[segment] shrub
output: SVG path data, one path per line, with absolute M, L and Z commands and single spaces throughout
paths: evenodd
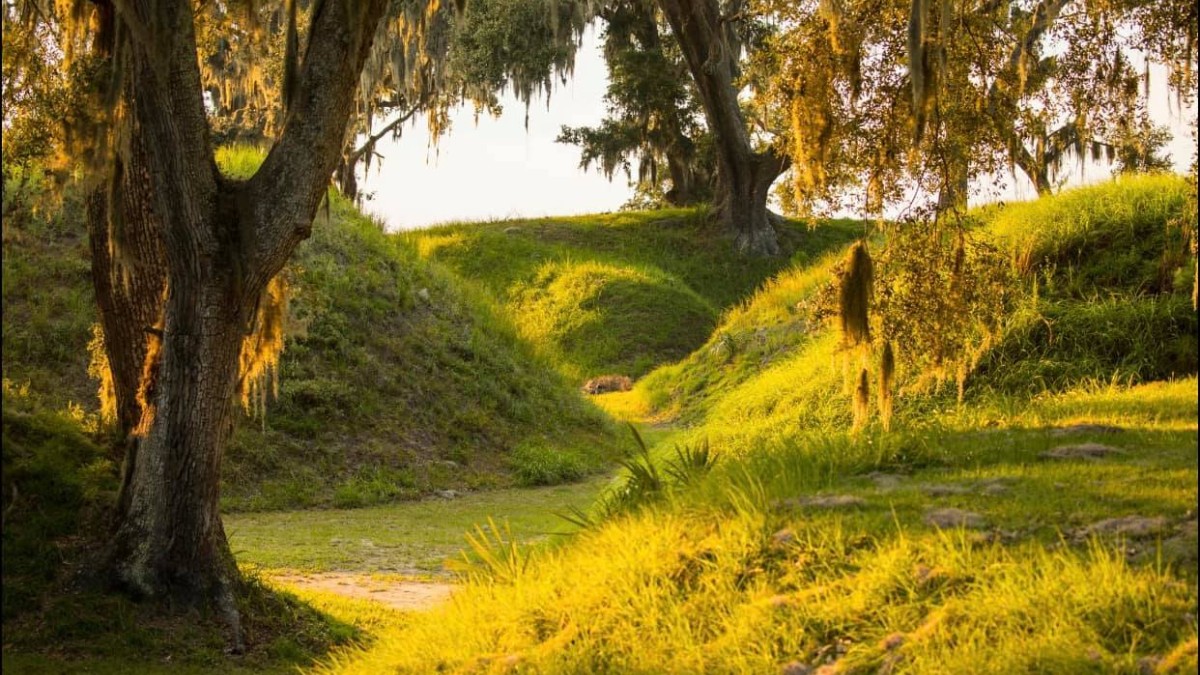
M 510 462 L 519 484 L 527 486 L 552 485 L 578 480 L 587 474 L 587 466 L 581 456 L 572 450 L 564 448 L 557 449 L 535 442 L 526 442 L 516 447 L 511 455 Z

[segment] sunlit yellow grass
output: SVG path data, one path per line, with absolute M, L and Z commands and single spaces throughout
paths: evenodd
M 1196 378 L 1134 387 L 1088 387 L 1032 402 L 957 413 L 961 426 L 891 437 L 799 436 L 773 449 L 756 444 L 745 449 L 745 460 L 723 464 L 711 480 L 648 509 L 584 532 L 570 545 L 537 554 L 515 580 L 489 583 L 485 573 L 469 582 L 446 607 L 382 628 L 372 646 L 341 653 L 321 672 L 770 673 L 793 661 L 815 666 L 834 661 L 836 673 L 967 673 L 1195 672 L 1195 563 L 1155 563 L 1154 549 L 1130 563 L 1119 540 L 1107 539 L 1064 545 L 1055 531 L 1152 507 L 1175 519 L 1196 503 Z M 923 481 L 967 481 L 1004 476 L 1012 492 L 1000 497 L 969 493 L 943 503 L 980 511 L 997 525 L 1029 529 L 1008 542 L 982 532 L 936 530 L 920 520 L 931 500 L 915 487 Z M 1138 452 L 1128 460 L 1068 464 L 1037 461 L 1038 450 L 1060 442 L 1039 429 L 1069 421 L 1128 424 L 1130 430 L 1115 442 Z M 899 451 L 914 465 L 931 465 L 898 491 L 880 492 L 862 477 L 870 464 Z M 864 507 L 843 512 L 797 510 L 779 504 L 812 491 L 853 493 L 866 500 Z M 968 423 L 998 416 L 1005 431 L 980 435 Z

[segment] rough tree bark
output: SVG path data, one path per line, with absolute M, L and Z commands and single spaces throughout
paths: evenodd
M 147 352 L 148 332 L 161 318 L 163 293 L 166 277 L 166 264 L 160 238 L 160 224 L 153 211 L 144 148 L 136 145 L 141 136 L 135 133 L 132 137 L 134 144 L 127 158 L 114 161 L 116 188 L 110 196 L 107 186 L 97 189 L 87 199 L 87 223 L 92 265 L 92 279 L 104 334 L 106 351 L 112 376 L 118 428 L 123 438 L 132 434 L 141 418 L 142 409 L 137 394 Z M 116 228 L 110 228 L 110 208 L 119 209 Z
M 729 18 L 723 16 L 716 0 L 658 0 L 679 43 L 695 82 L 710 130 L 714 135 L 717 154 L 717 189 L 714 205 L 719 219 L 734 236 L 736 248 L 740 251 L 757 255 L 773 255 L 779 253 L 779 246 L 766 204 L 771 184 L 787 168 L 787 160 L 772 150 L 754 153 L 738 100 L 738 92 L 734 85 L 737 55 L 727 35 Z
M 317 3 L 296 92 L 280 137 L 255 176 L 243 183 L 224 179 L 216 168 L 209 136 L 197 60 L 191 3 L 187 0 L 142 0 L 119 5 L 118 19 L 134 27 L 127 73 L 139 141 L 146 151 L 146 167 L 154 212 L 160 215 L 161 240 L 167 274 L 160 362 L 154 374 L 152 410 L 147 410 L 136 459 L 121 489 L 129 502 L 118 518 L 108 550 L 108 566 L 116 583 L 137 595 L 215 606 L 231 625 L 234 649 L 241 647 L 240 625 L 233 597 L 239 579 L 218 512 L 220 465 L 233 422 L 233 399 L 238 386 L 240 348 L 268 282 L 281 270 L 297 244 L 309 235 L 315 211 L 337 164 L 358 78 L 386 0 Z

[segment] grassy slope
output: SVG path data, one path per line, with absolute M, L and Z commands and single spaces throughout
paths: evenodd
M 582 534 L 569 546 L 540 554 L 525 567 L 509 564 L 465 587 L 446 608 L 384 627 L 375 646 L 341 655 L 329 667 L 334 672 L 509 672 L 519 663 L 523 672 L 776 672 L 786 664 L 836 664 L 830 672 L 1013 673 L 1148 672 L 1194 673 L 1196 665 L 1196 379 L 1174 383 L 1069 392 L 1030 403 L 1017 398 L 973 415 L 1000 423 L 1001 431 L 954 430 L 967 425 L 956 415 L 929 429 L 885 436 L 832 433 L 793 438 L 770 453 L 751 453 L 744 463 L 727 462 L 690 490 Z M 1113 459 L 1055 462 L 1038 456 L 1050 446 L 1100 440 L 1124 450 Z M 1087 526 L 1132 514 L 1163 518 L 1148 536 L 1088 535 Z M 985 521 L 979 530 L 938 529 L 924 522 L 934 507 L 973 511 Z M 1053 436 L 1042 426 L 1080 421 L 1123 424 L 1124 434 Z M 850 496 L 862 501 L 841 509 L 806 505 L 802 498 L 815 494 Z M 893 485 L 869 474 L 886 471 Z
M 281 361 L 279 399 L 268 405 L 266 419 L 243 419 L 225 461 L 224 508 L 236 510 L 329 506 L 352 507 L 414 497 L 432 490 L 497 487 L 514 484 L 547 484 L 576 479 L 600 468 L 615 452 L 614 437 L 602 414 L 587 403 L 517 336 L 510 323 L 479 293 L 418 256 L 404 242 L 389 236 L 339 198 L 333 199 L 329 222 L 318 222 L 312 238 L 300 246 L 289 271 L 291 330 Z M 52 409 L 96 410 L 95 383 L 87 377 L 88 346 L 95 317 L 80 204 L 70 201 L 50 220 L 41 215 L 6 220 L 4 238 L 4 379 L 28 385 L 33 395 Z M 234 176 L 251 169 L 258 158 L 234 151 L 220 158 Z
M 1146 381 L 1193 373 L 1196 367 L 1196 318 L 1187 295 L 1191 286 L 1176 229 L 1168 224 L 1181 213 L 1186 185 L 1179 177 L 1140 176 L 1064 193 L 1057 197 L 1012 206 L 986 215 L 981 235 L 1008 249 L 1038 287 L 1037 297 L 1027 297 L 1009 319 L 1006 331 L 968 379 L 967 395 L 980 396 L 989 392 L 1030 394 L 1066 388 L 1090 379 Z M 808 266 L 796 266 L 764 285 L 751 299 L 727 312 L 707 343 L 680 362 L 652 372 L 618 405 L 631 412 L 681 418 L 682 422 L 741 435 L 762 433 L 785 437 L 805 428 L 824 425 L 845 426 L 850 418 L 849 390 L 844 385 L 837 337 L 827 324 L 813 323 L 804 307 L 830 279 L 830 271 L 841 255 L 831 254 Z M 915 419 L 946 401 L 923 394 L 898 401 L 899 414 Z
M 243 424 L 228 456 L 227 506 L 243 507 L 331 505 L 358 506 L 419 494 L 432 489 L 494 487 L 520 482 L 549 483 L 576 478 L 599 467 L 614 441 L 601 416 L 525 345 L 491 305 L 438 268 L 418 259 L 406 245 L 387 235 L 343 202 L 335 198 L 330 226 L 318 225 L 294 258 L 292 314 L 303 333 L 292 338 L 283 354 L 279 401 L 268 409 L 264 429 L 256 423 Z
M 677 210 L 473 224 L 453 224 L 407 234 L 422 256 L 444 263 L 458 274 L 481 285 L 506 308 L 522 334 L 541 346 L 564 374 L 578 381 L 599 374 L 616 373 L 639 377 L 658 365 L 680 359 L 705 341 L 721 311 L 737 302 L 791 262 L 802 263 L 861 234 L 861 225 L 850 221 L 833 221 L 811 230 L 804 224 L 788 223 L 781 228 L 781 239 L 787 255 L 772 259 L 746 258 L 730 254 L 729 241 L 711 227 L 703 211 Z
M 699 483 L 585 533 L 571 546 L 540 554 L 527 568 L 506 562 L 487 571 L 445 609 L 387 630 L 376 648 L 339 657 L 329 669 L 341 672 L 510 671 L 517 666 L 530 672 L 770 672 L 787 664 L 834 664 L 832 672 L 1144 672 L 1194 672 L 1196 665 L 1196 379 L 1132 385 L 1168 375 L 1195 372 L 1195 318 L 1181 293 L 1190 283 L 1151 286 L 1144 280 L 1163 277 L 1155 265 L 1131 264 L 1114 277 L 1124 246 L 1115 236 L 1072 258 L 1068 236 L 1054 266 L 1036 265 L 1044 284 L 1039 299 L 1022 308 L 1059 329 L 1055 337 L 1027 335 L 1020 321 L 996 350 L 1010 362 L 976 374 L 965 407 L 955 407 L 952 394 L 901 401 L 898 432 L 846 434 L 850 414 L 832 332 L 806 323 L 795 308 L 828 273 L 804 268 L 780 277 L 744 306 L 729 312 L 708 343 L 682 363 L 649 376 L 637 391 L 609 397 L 635 416 L 660 387 L 661 401 L 695 423 L 691 439 L 707 438 L 728 459 Z M 1166 191 L 1154 215 L 1133 226 L 1134 238 L 1152 238 L 1181 202 L 1177 180 L 1156 178 L 1134 180 L 1133 192 L 1113 201 L 1098 198 L 1130 187 L 1127 182 L 1065 197 L 1090 206 L 1089 236 L 1130 224 L 1110 205 Z M 1097 461 L 1044 459 L 1041 453 L 1060 444 L 1106 442 L 1121 453 Z M 938 529 L 924 520 L 932 508 L 974 511 L 983 521 L 979 530 Z M 1149 533 L 1122 535 L 1087 529 L 1108 519 L 1135 515 L 1154 518 Z M 1118 424 L 1127 430 L 1119 435 L 1053 434 L 1046 427 L 1080 422 Z M 862 500 L 847 508 L 821 508 L 802 501 L 813 494 L 837 494 Z M 1004 382 L 1003 371 L 1019 367 L 1041 379 Z M 1161 236 L 1142 255 L 1165 249 Z

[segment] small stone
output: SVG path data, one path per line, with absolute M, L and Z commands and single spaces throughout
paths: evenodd
M 1122 450 L 1114 447 L 1097 443 L 1085 443 L 1081 444 L 1058 446 L 1038 456 L 1050 459 L 1097 459 L 1116 454 L 1121 454 Z
M 1122 428 L 1108 425 L 1083 423 L 1053 428 L 1049 430 L 1049 435 L 1058 437 L 1076 434 L 1114 434 L 1124 432 Z
M 966 528 L 980 528 L 984 526 L 985 522 L 982 516 L 976 513 L 955 508 L 944 508 L 927 511 L 923 520 L 930 525 L 942 529 L 965 527 Z
M 1106 535 L 1119 535 L 1133 538 L 1149 536 L 1161 532 L 1166 528 L 1167 522 L 1164 517 L 1145 517 L 1133 515 L 1123 517 L 1106 519 L 1090 525 L 1079 532 L 1078 536 L 1084 537 L 1097 534 Z
M 785 595 L 775 595 L 768 599 L 767 603 L 774 608 L 782 608 L 790 606 L 792 603 L 792 599 Z
M 967 494 L 971 491 L 967 486 L 956 484 L 926 484 L 921 486 L 921 490 L 928 496 L 936 497 Z
M 801 501 L 802 505 L 809 507 L 820 508 L 841 508 L 861 506 L 866 504 L 865 500 L 859 497 L 851 495 L 822 495 L 806 498 Z
M 873 472 L 867 475 L 867 476 L 875 485 L 879 490 L 888 490 L 893 489 L 899 486 L 902 480 L 901 476 L 894 474 L 890 474 L 882 472 Z
M 418 299 L 427 304 L 431 302 L 431 296 L 430 291 L 426 288 L 420 288 L 416 293 Z
M 460 492 L 450 489 L 443 490 L 439 490 L 435 491 L 435 495 L 440 498 L 448 500 L 452 500 L 460 496 Z
M 788 528 L 784 528 L 774 533 L 771 537 L 771 542 L 773 546 L 780 547 L 785 546 L 793 542 L 796 537 L 795 532 Z
M 811 675 L 813 671 L 811 667 L 798 661 L 794 661 L 783 665 L 780 671 L 780 675 Z

